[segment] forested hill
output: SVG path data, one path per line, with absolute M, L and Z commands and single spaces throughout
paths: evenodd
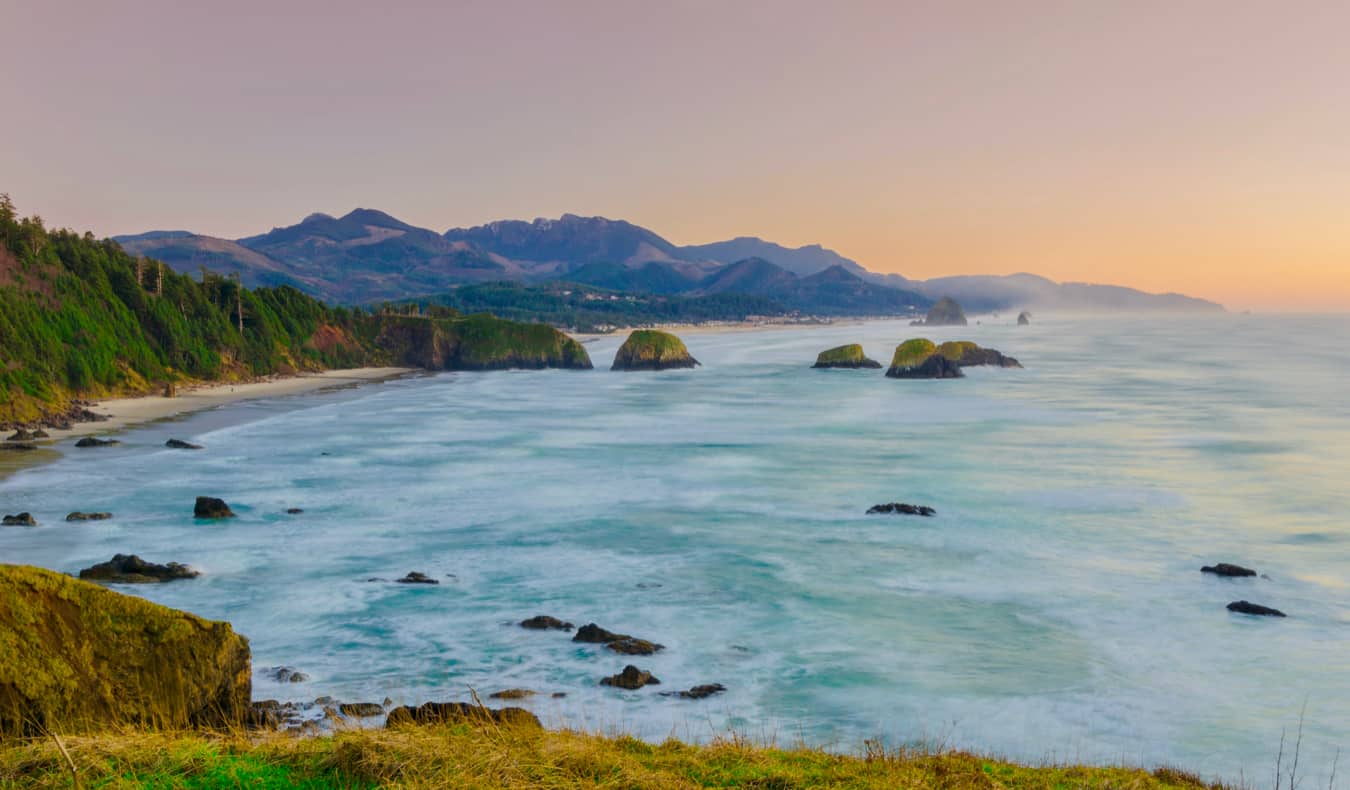
M 485 316 L 461 317 L 449 310 L 434 317 L 391 315 L 328 306 L 290 287 L 247 289 L 234 280 L 204 274 L 201 282 L 150 259 L 131 257 L 115 242 L 71 231 L 46 229 L 40 218 L 20 218 L 8 196 L 0 195 L 0 424 L 27 423 L 64 410 L 73 398 L 136 394 L 160 390 L 170 382 L 247 380 L 259 376 L 375 364 L 404 364 L 439 368 L 590 367 L 585 350 L 574 340 L 547 327 L 518 324 Z

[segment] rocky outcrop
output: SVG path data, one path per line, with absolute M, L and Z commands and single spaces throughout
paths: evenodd
M 551 368 L 592 369 L 592 363 L 584 347 L 573 338 L 546 324 L 509 321 L 483 313 L 468 316 L 442 319 L 416 316 L 382 316 L 375 344 L 399 364 L 416 366 L 434 370 L 495 370 L 515 368 L 534 369 Z
M 429 702 L 417 707 L 403 706 L 392 709 L 386 720 L 386 727 L 416 724 L 456 723 L 462 722 L 542 728 L 540 721 L 533 713 L 519 707 L 508 707 L 500 709 L 492 709 L 464 702 L 451 702 L 445 703 Z
M 640 669 L 632 665 L 627 665 L 620 673 L 604 678 L 600 681 L 601 685 L 633 690 L 641 688 L 647 685 L 659 685 L 660 681 L 648 671 Z
M 850 344 L 829 349 L 819 354 L 813 368 L 879 369 L 883 366 L 878 362 L 866 357 L 861 344 Z
M 936 509 L 926 506 L 895 502 L 875 505 L 867 510 L 867 514 L 887 514 L 916 515 L 926 517 L 936 516 Z
M 963 310 L 959 304 L 953 298 L 944 296 L 933 305 L 922 322 L 914 322 L 914 325 L 933 326 L 966 326 L 968 322 Z
M 198 496 L 194 508 L 194 517 L 201 519 L 218 519 L 236 517 L 229 507 L 222 499 L 210 497 Z
M 7 526 L 19 526 L 34 527 L 39 525 L 31 513 L 25 511 L 17 514 L 3 516 L 0 520 L 0 525 Z
M 1017 318 L 1017 324 L 1020 326 L 1025 326 L 1030 324 L 1031 315 L 1032 314 L 1026 311 L 1022 311 Z
M 664 649 L 663 645 L 646 640 L 630 637 L 607 642 L 605 647 L 614 652 L 625 655 L 651 655 Z
M 697 685 L 689 690 L 683 690 L 675 692 L 662 692 L 660 696 L 666 696 L 683 698 L 688 699 L 703 699 L 716 694 L 726 691 L 726 687 L 719 683 Z
M 636 330 L 630 334 L 616 354 L 611 370 L 624 371 L 655 371 L 697 367 L 700 363 L 690 355 L 684 343 L 674 335 L 656 330 Z
M 1200 572 L 1212 574 L 1224 577 L 1253 577 L 1258 574 L 1255 570 L 1232 564 L 1226 563 L 1219 563 L 1212 566 L 1203 566 Z
M 518 624 L 523 628 L 535 630 L 553 630 L 572 631 L 574 627 L 572 623 L 563 621 L 555 617 L 544 615 L 539 615 L 522 621 Z
M 305 673 L 288 666 L 275 666 L 273 667 L 267 667 L 261 670 L 265 676 L 277 682 L 286 683 L 298 683 L 310 681 L 310 677 Z
M 1227 605 L 1227 610 L 1232 612 L 1259 616 L 1286 617 L 1285 613 L 1279 610 L 1261 605 L 1248 602 L 1244 600 L 1232 602 Z
M 46 431 L 39 428 L 30 431 L 20 427 L 15 433 L 8 437 L 7 441 L 12 442 L 25 442 L 37 439 L 44 439 L 51 437 Z
M 102 439 L 91 436 L 86 436 L 78 440 L 74 445 L 79 448 L 87 448 L 109 446 L 121 444 L 119 440 L 111 439 Z
M 338 710 L 342 715 L 355 718 L 368 718 L 378 716 L 384 714 L 384 706 L 378 703 L 366 702 L 361 703 L 343 703 L 338 706 Z
M 110 561 L 94 565 L 79 572 L 79 578 L 86 580 L 125 584 L 157 583 L 198 577 L 201 573 L 181 563 L 171 562 L 163 565 L 148 562 L 135 555 L 116 554 Z
M 962 368 L 973 366 L 992 366 L 1010 368 L 1023 367 L 1016 359 L 1004 355 L 996 350 L 983 348 L 970 341 L 951 341 L 938 345 L 925 338 L 915 338 L 898 345 L 894 353 L 891 366 L 886 373 L 886 377 L 907 379 L 922 378 L 959 378 L 964 376 Z
M 417 584 L 438 585 L 440 581 L 423 573 L 414 571 L 409 573 L 403 577 L 395 580 L 396 583 L 407 584 Z
M 606 644 L 615 641 L 632 638 L 627 635 L 614 633 L 600 627 L 594 623 L 588 623 L 578 629 L 572 640 L 572 642 Z
M 202 445 L 195 444 L 180 440 L 171 438 L 165 442 L 165 447 L 174 449 L 197 450 L 204 449 Z
M 103 727 L 151 726 L 160 729 L 239 724 L 250 714 L 251 678 L 249 644 L 226 623 L 211 621 L 46 570 L 21 566 L 0 566 L 0 679 L 0 738 L 86 731 Z
M 109 512 L 82 512 L 76 511 L 68 514 L 65 519 L 68 522 L 103 520 L 111 519 L 114 515 Z

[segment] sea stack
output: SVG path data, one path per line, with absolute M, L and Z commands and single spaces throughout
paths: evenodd
M 34 567 L 4 565 L 0 567 L 0 644 L 6 645 L 6 660 L 0 663 L 0 739 L 43 735 L 59 727 L 63 733 L 110 727 L 150 726 L 163 729 L 238 724 L 249 709 L 251 694 L 250 653 L 247 640 L 234 632 L 228 623 L 210 621 L 64 575 Z
M 973 366 L 987 366 L 1011 368 L 1022 368 L 1021 364 L 1015 359 L 993 349 L 983 348 L 970 341 L 951 341 L 938 345 L 925 338 L 916 338 L 905 341 L 896 348 L 891 366 L 886 373 L 887 378 L 959 378 L 964 376 L 961 368 Z
M 697 367 L 700 363 L 690 355 L 684 343 L 676 335 L 656 330 L 637 330 L 632 332 L 616 354 L 611 370 L 635 371 L 646 370 L 664 370 Z
M 1025 310 L 1018 314 L 1017 323 L 1020 326 L 1025 326 L 1030 324 L 1031 314 Z
M 968 322 L 961 305 L 952 298 L 944 296 L 930 309 L 925 318 L 922 325 L 929 326 L 966 326 Z
M 861 368 L 878 369 L 882 367 L 880 363 L 865 356 L 862 346 L 858 344 L 850 344 L 829 349 L 819 354 L 813 368 L 840 368 L 857 369 Z

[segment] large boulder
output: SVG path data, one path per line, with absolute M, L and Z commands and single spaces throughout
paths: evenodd
M 574 627 L 572 623 L 563 621 L 558 618 L 546 615 L 538 615 L 522 621 L 518 624 L 523 628 L 534 630 L 553 630 L 572 631 Z
M 94 565 L 79 572 L 79 578 L 90 581 L 98 581 L 127 584 L 158 583 L 181 579 L 190 579 L 200 576 L 200 572 L 177 562 L 162 564 L 148 562 L 135 555 L 116 554 L 110 561 Z
M 90 436 L 86 436 L 78 440 L 74 445 L 78 448 L 85 448 L 109 446 L 120 444 L 120 440 L 110 439 L 102 439 Z
M 959 378 L 964 376 L 962 368 L 974 366 L 990 366 L 1010 368 L 1023 367 L 1017 360 L 993 349 L 983 348 L 971 341 L 949 341 L 938 345 L 925 338 L 913 338 L 897 346 L 890 366 L 885 375 L 892 378 Z
M 7 526 L 24 526 L 33 527 L 38 526 L 38 522 L 29 512 L 25 511 L 17 514 L 5 515 L 0 521 L 0 525 Z
M 250 710 L 251 674 L 248 642 L 226 623 L 211 621 L 43 569 L 0 564 L 0 742 L 9 737 L 85 731 L 106 727 L 149 726 L 164 728 L 231 725 L 242 721 Z
M 234 517 L 235 515 L 226 503 L 222 499 L 211 497 L 200 496 L 196 498 L 194 509 L 194 517 L 201 519 L 217 519 Z
M 684 343 L 674 335 L 656 330 L 637 330 L 632 332 L 616 354 L 611 370 L 662 370 L 697 367 L 700 363 L 690 355 Z
M 880 363 L 865 356 L 862 346 L 858 344 L 850 344 L 829 349 L 819 354 L 813 368 L 838 368 L 857 369 L 861 368 L 878 369 L 882 367 Z
M 952 298 L 944 296 L 936 302 L 927 314 L 923 322 L 924 326 L 966 326 L 968 322 L 961 305 Z
M 640 669 L 633 665 L 627 665 L 620 673 L 602 679 L 599 684 L 630 690 L 635 690 L 647 685 L 660 685 L 660 680 L 653 676 L 651 672 Z

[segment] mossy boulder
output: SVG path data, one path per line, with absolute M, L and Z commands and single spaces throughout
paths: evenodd
M 820 353 L 813 368 L 845 368 L 856 369 L 861 368 L 878 369 L 882 367 L 880 363 L 865 356 L 862 346 L 858 344 L 850 344 L 829 349 Z
M 656 330 L 639 330 L 632 332 L 616 354 L 611 370 L 663 370 L 695 367 L 701 364 L 690 355 L 684 343 L 676 335 Z
M 885 375 L 894 378 L 959 378 L 964 376 L 962 368 L 972 366 L 985 365 L 1001 367 L 1022 367 L 1016 359 L 1006 356 L 995 350 L 983 348 L 970 341 L 947 341 L 940 346 L 925 338 L 916 338 L 905 341 L 896 348 L 891 365 Z
M 228 725 L 241 721 L 250 708 L 251 676 L 249 643 L 227 623 L 211 621 L 43 569 L 0 564 L 0 738 L 83 731 L 127 725 L 169 728 Z

